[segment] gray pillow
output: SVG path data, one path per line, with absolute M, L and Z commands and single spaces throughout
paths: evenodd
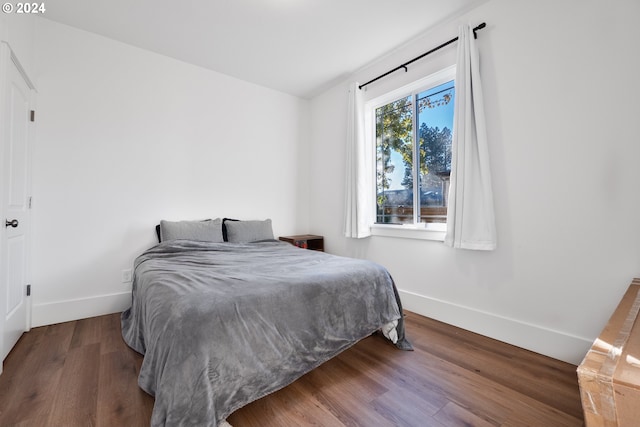
M 270 218 L 263 221 L 253 220 L 255 221 L 226 221 L 225 223 L 227 236 L 227 241 L 233 243 L 244 243 L 253 242 L 261 240 L 273 239 L 272 222 Z
M 160 240 L 163 241 L 182 239 L 211 242 L 223 242 L 222 227 L 222 220 L 218 218 L 213 220 L 201 221 L 182 221 L 174 222 L 162 220 L 160 223 Z

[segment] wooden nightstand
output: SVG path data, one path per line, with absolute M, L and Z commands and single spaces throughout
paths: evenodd
M 304 234 L 306 235 L 280 236 L 279 240 L 286 242 L 298 247 L 313 250 L 324 252 L 324 240 L 323 236 Z

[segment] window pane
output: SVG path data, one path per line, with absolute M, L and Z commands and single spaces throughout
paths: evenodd
M 420 188 L 419 194 L 420 202 L 420 222 L 446 222 L 446 212 L 449 181 L 451 170 L 451 149 L 454 109 L 455 82 L 451 81 L 420 93 L 416 96 L 418 109 L 418 117 L 417 121 L 420 157 L 420 168 L 419 172 Z
M 377 214 L 376 223 L 413 223 L 413 126 L 412 122 L 413 108 L 412 97 L 410 96 L 393 102 L 376 109 L 377 199 Z

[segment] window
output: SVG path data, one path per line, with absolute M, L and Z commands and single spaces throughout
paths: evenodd
M 375 182 L 376 208 L 375 223 L 380 224 L 412 225 L 417 228 L 440 224 L 440 230 L 446 223 L 448 190 L 451 168 L 451 149 L 453 125 L 455 87 L 454 83 L 455 67 L 451 67 L 438 73 L 368 102 L 366 106 L 368 138 L 372 147 L 375 143 L 376 178 Z

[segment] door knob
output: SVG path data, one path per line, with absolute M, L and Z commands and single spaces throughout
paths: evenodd
M 5 220 L 5 227 L 9 227 L 10 226 L 15 228 L 18 227 L 19 223 L 17 219 L 14 219 L 10 221 L 9 220 Z

